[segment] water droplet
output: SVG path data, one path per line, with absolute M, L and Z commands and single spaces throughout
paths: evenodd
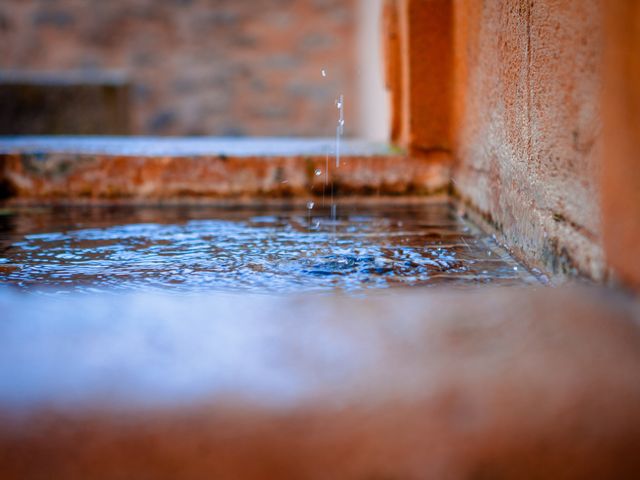
M 336 162 L 337 169 L 340 165 L 340 138 L 344 131 L 344 115 L 343 104 L 344 98 L 342 94 L 336 99 L 336 105 L 339 111 L 338 121 L 336 131 L 336 148 L 335 152 Z
M 307 209 L 311 210 L 312 209 L 313 209 L 315 204 L 314 203 L 313 201 L 308 201 L 307 204 Z
M 321 72 L 322 77 L 326 77 L 327 75 L 327 73 L 325 69 L 322 69 Z
M 516 266 L 514 266 L 513 269 L 514 271 L 518 271 L 518 267 Z
M 315 173 L 315 176 L 319 176 L 323 173 L 322 172 L 320 169 L 316 169 L 314 173 Z

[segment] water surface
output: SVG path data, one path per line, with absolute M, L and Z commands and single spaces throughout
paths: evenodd
M 453 205 L 446 203 L 386 206 L 339 206 L 336 220 L 332 221 L 329 207 L 317 202 L 313 209 L 281 208 L 160 207 L 150 208 L 103 207 L 4 210 L 0 216 L 0 283 L 24 290 L 53 293 L 106 291 L 159 290 L 181 293 L 212 291 L 242 291 L 276 293 L 337 290 L 355 292 L 401 286 L 470 286 L 482 284 L 515 285 L 537 282 L 536 278 L 507 254 L 493 239 L 459 216 Z

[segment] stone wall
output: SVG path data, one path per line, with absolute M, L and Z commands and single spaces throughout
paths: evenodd
M 603 73 L 604 19 L 601 0 L 386 0 L 388 76 L 394 105 L 392 137 L 415 154 L 447 153 L 454 161 L 451 190 L 493 225 L 501 240 L 531 266 L 539 268 L 556 277 L 583 275 L 600 281 L 608 276 L 602 245 L 600 178 L 602 147 L 600 101 Z
M 601 56 L 604 39 L 602 14 L 599 0 L 572 0 L 498 1 L 455 0 L 454 5 L 455 94 L 452 98 L 455 112 L 453 147 L 457 165 L 454 174 L 454 189 L 490 219 L 502 234 L 504 240 L 532 264 L 558 275 L 582 273 L 599 280 L 606 274 L 601 243 L 599 178 L 601 146 L 599 102 L 602 75 Z
M 345 93 L 348 119 L 355 110 L 353 103 L 355 14 L 355 0 L 54 0 L 4 0 L 0 5 L 0 69 L 58 72 L 80 71 L 84 72 L 121 71 L 132 81 L 132 132 L 136 134 L 205 135 L 264 135 L 323 136 L 333 134 L 336 116 L 333 102 L 338 93 Z M 347 134 L 354 124 L 347 122 Z M 328 76 L 320 75 L 325 68 Z

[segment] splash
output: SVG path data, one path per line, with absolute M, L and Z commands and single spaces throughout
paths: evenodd
M 305 218 L 319 208 L 310 201 L 306 207 L 286 211 L 258 209 L 232 210 L 209 208 L 179 208 L 95 210 L 71 209 L 49 215 L 23 213 L 13 222 L 0 226 L 0 285 L 11 285 L 21 290 L 51 292 L 137 291 L 161 290 L 182 294 L 207 291 L 296 292 L 340 289 L 358 291 L 395 286 L 505 284 L 538 283 L 523 267 L 514 262 L 506 251 L 484 234 L 466 230 L 467 222 L 455 217 L 448 203 L 388 208 L 343 205 L 340 228 L 334 233 L 316 218 Z M 79 223 L 84 225 L 80 228 L 68 228 Z

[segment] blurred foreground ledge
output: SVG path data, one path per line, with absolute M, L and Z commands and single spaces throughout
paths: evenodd
M 637 302 L 607 290 L 532 288 L 456 292 L 418 289 L 356 298 L 341 296 L 266 297 L 230 294 L 187 298 L 151 295 L 45 297 L 0 291 L 0 471 L 3 479 L 54 478 L 115 479 L 143 473 L 145 478 L 330 478 L 334 479 L 501 478 L 636 478 L 640 473 L 640 308 Z

